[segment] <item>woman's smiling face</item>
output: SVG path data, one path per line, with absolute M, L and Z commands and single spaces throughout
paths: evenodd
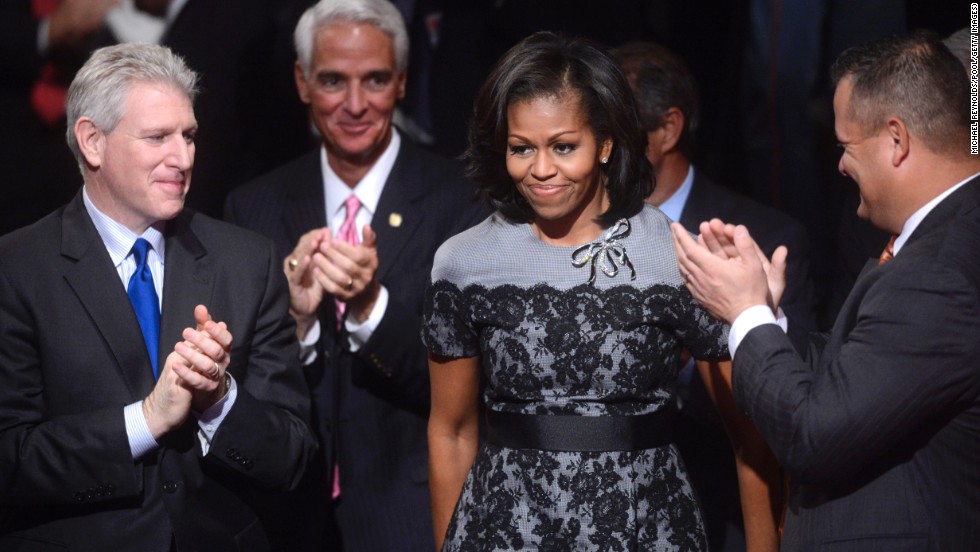
M 561 226 L 575 234 L 574 230 L 594 226 L 594 219 L 608 208 L 600 170 L 600 158 L 609 156 L 612 149 L 611 139 L 598 144 L 584 113 L 577 94 L 567 92 L 557 96 L 542 96 L 511 104 L 508 108 L 508 129 L 506 167 L 518 190 L 535 212 L 535 225 Z

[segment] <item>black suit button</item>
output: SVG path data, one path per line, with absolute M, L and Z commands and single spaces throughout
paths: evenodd
M 253 466 L 253 461 L 250 459 L 246 459 L 244 463 L 241 465 L 247 470 L 251 470 Z
M 105 492 L 107 496 L 112 496 L 114 493 L 114 489 L 115 491 L 114 485 L 110 483 L 105 485 Z
M 163 483 L 163 489 L 166 493 L 171 494 L 175 493 L 178 489 L 178 483 L 169 480 Z
M 74 499 L 78 502 L 83 502 L 85 499 L 85 493 L 81 492 L 82 491 L 78 491 L 74 493 Z
M 229 448 L 228 450 L 227 448 L 226 455 L 230 458 L 234 458 L 238 453 L 237 449 L 233 448 Z

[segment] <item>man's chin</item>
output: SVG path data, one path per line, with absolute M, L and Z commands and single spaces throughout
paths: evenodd
M 178 216 L 184 209 L 185 203 L 183 196 L 178 199 L 171 199 L 161 204 L 159 214 L 160 220 L 170 220 Z
M 857 217 L 861 219 L 870 221 L 871 219 L 870 212 L 862 198 L 856 210 Z

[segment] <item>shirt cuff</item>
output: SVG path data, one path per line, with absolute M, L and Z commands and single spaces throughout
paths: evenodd
M 198 437 L 201 443 L 203 455 L 207 455 L 209 451 L 211 442 L 221 423 L 234 404 L 237 394 L 237 384 L 231 374 L 226 372 L 229 379 L 229 388 L 225 396 L 220 399 L 200 414 L 198 421 L 200 429 L 198 433 Z
M 778 324 L 777 318 L 773 313 L 770 307 L 763 305 L 755 305 L 745 310 L 735 319 L 731 325 L 729 336 L 729 351 L 732 359 L 734 359 L 737 349 L 744 337 L 753 329 L 764 324 Z M 785 330 L 786 318 L 782 316 L 783 324 L 780 326 Z M 778 313 L 782 314 L 781 308 Z
M 136 460 L 145 454 L 157 448 L 158 444 L 153 437 L 150 431 L 142 409 L 142 401 L 130 404 L 124 407 L 124 413 L 125 427 L 131 452 L 132 458 Z
M 780 327 L 784 333 L 788 333 L 788 320 L 784 312 L 781 307 L 777 307 L 776 322 Z
M 321 332 L 319 319 L 316 319 L 304 338 L 299 340 L 299 357 L 303 366 L 307 366 L 313 363 L 317 357 L 316 345 L 320 338 Z
M 350 339 L 348 339 L 351 352 L 355 352 L 367 342 L 380 323 L 386 310 L 388 301 L 388 293 L 385 287 L 382 285 L 378 297 L 367 319 L 363 322 L 359 323 L 350 317 L 346 317 L 345 324 Z

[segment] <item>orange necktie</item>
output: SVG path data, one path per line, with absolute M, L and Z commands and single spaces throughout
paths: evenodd
M 891 260 L 894 256 L 894 246 L 897 236 L 898 235 L 892 235 L 889 241 L 879 257 L 878 264 L 879 266 Z

